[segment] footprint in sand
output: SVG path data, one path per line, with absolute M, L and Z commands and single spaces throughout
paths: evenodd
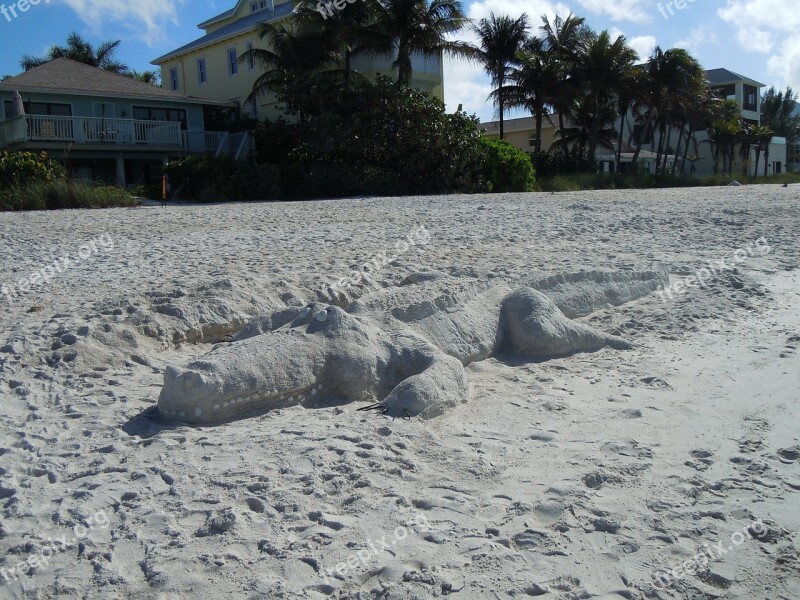
M 757 440 L 742 438 L 738 442 L 740 452 L 745 453 L 751 453 L 761 451 L 764 447 L 763 440 Z
M 784 358 L 790 357 L 796 353 L 798 345 L 800 345 L 800 335 L 794 334 L 788 337 L 786 341 L 785 349 L 779 354 L 779 357 Z
M 648 387 L 662 389 L 673 389 L 667 382 L 660 378 L 653 376 L 649 376 L 647 377 L 641 378 L 641 381 L 647 385 Z
M 780 461 L 786 464 L 791 464 L 800 459 L 800 445 L 796 445 L 791 447 L 778 449 L 777 453 Z
M 699 471 L 706 471 L 715 461 L 711 458 L 714 454 L 710 451 L 705 449 L 695 449 L 689 453 L 694 460 L 687 460 L 684 464 L 693 468 Z

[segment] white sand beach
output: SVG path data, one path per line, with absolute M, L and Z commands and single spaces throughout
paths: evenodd
M 356 199 L 318 202 L 251 203 L 0 214 L 0 398 L 0 598 L 417 598 L 688 599 L 797 600 L 800 589 L 800 188 L 767 185 L 727 188 Z M 390 262 L 336 300 L 341 306 L 376 289 L 389 289 L 420 273 L 514 287 L 553 275 L 589 271 L 617 272 L 663 266 L 670 272 L 672 287 L 615 307 L 606 307 L 575 320 L 634 344 L 535 363 L 494 356 L 467 365 L 468 398 L 433 419 L 395 418 L 358 410 L 364 403 L 346 402 L 333 406 L 294 405 L 217 425 L 192 426 L 160 418 L 155 409 L 167 365 L 183 365 L 234 335 L 253 317 L 319 300 L 319 292 L 385 252 Z

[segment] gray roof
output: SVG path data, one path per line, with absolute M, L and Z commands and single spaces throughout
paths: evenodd
M 198 24 L 198 28 L 205 29 L 206 26 L 212 24 L 217 21 L 222 20 L 231 16 L 235 14 L 236 6 L 218 15 L 207 20 L 202 23 Z
M 195 103 L 210 105 L 228 105 L 228 103 L 212 101 L 193 97 L 152 85 L 127 77 L 65 58 L 59 58 L 4 81 L 0 82 L 0 92 L 7 91 L 54 93 L 71 95 L 130 98 Z
M 280 20 L 292 13 L 294 7 L 292 2 L 286 2 L 275 7 L 275 11 L 257 11 L 239 19 L 223 27 L 152 61 L 152 65 L 159 65 L 174 57 L 241 34 L 255 29 L 262 24 Z
M 706 70 L 706 77 L 709 83 L 713 85 L 716 84 L 723 84 L 741 80 L 751 82 L 763 87 L 764 85 L 751 78 L 743 76 L 739 74 L 724 68 L 715 68 L 717 69 Z

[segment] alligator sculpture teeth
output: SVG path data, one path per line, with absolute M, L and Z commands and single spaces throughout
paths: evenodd
M 566 318 L 559 306 L 575 316 L 588 314 L 599 307 L 624 303 L 661 288 L 669 282 L 664 271 L 601 274 L 596 272 L 569 275 L 528 283 L 533 286 L 513 290 L 505 284 L 480 280 L 464 281 L 443 277 L 374 292 L 353 303 L 347 310 L 315 302 L 301 309 L 292 308 L 254 319 L 228 344 L 222 345 L 184 367 L 167 367 L 157 407 L 165 418 L 196 424 L 220 423 L 286 406 L 360 402 L 391 416 L 431 418 L 468 399 L 469 388 L 464 366 L 500 353 L 536 361 L 604 348 L 627 349 L 628 342 Z

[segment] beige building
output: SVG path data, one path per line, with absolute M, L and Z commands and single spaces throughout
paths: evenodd
M 291 17 L 295 3 L 291 0 L 238 0 L 234 7 L 198 25 L 205 35 L 151 62 L 161 68 L 163 85 L 166 89 L 192 96 L 223 102 L 233 102 L 252 117 L 274 119 L 284 113 L 272 94 L 247 102 L 256 80 L 262 73 L 258 65 L 252 62 L 239 63 L 239 58 L 252 48 L 265 48 L 264 42 L 259 37 L 259 31 L 263 23 L 279 23 Z M 412 85 L 438 98 L 444 100 L 442 58 L 415 57 L 413 61 L 413 74 Z M 359 57 L 353 60 L 352 67 L 368 77 L 382 74 L 395 78 L 398 74 L 392 68 L 393 57 Z

